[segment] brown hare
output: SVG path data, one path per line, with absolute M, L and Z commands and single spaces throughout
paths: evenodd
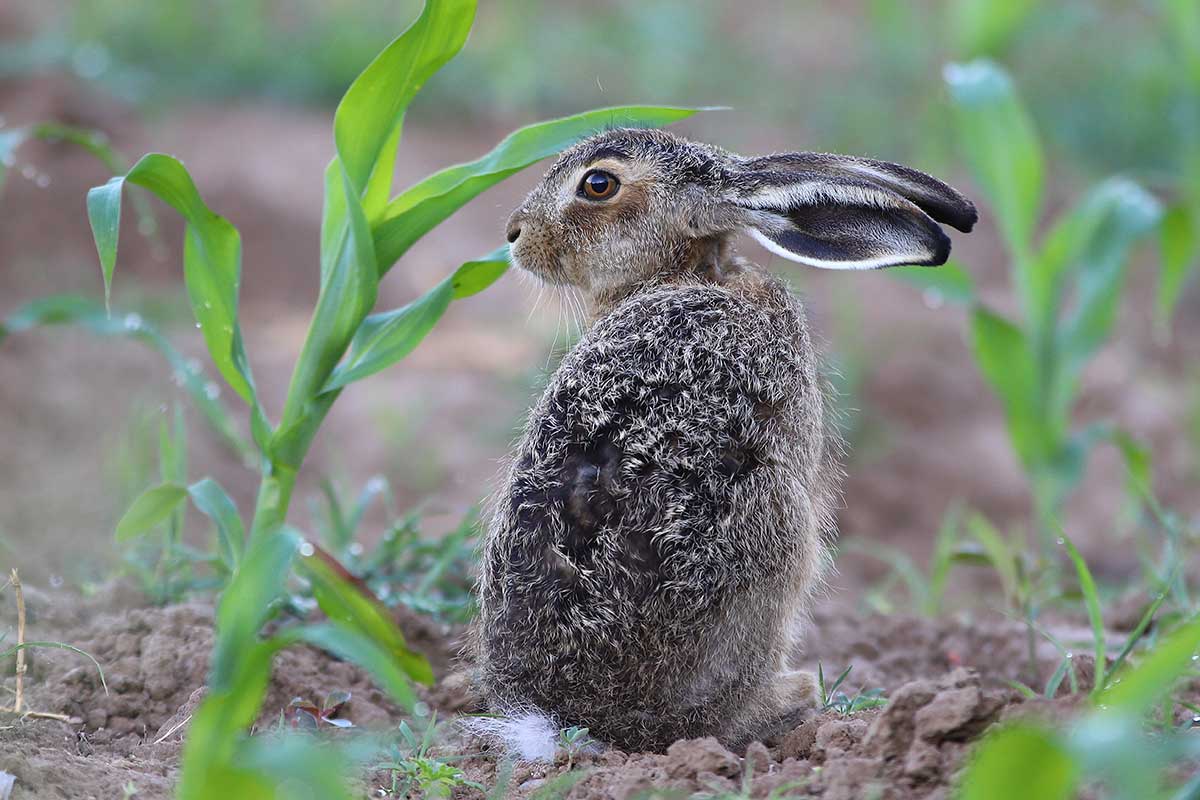
M 814 680 L 787 667 L 807 605 L 827 563 L 839 474 L 837 438 L 829 429 L 825 389 L 800 303 L 779 279 L 734 254 L 734 237 L 746 231 L 777 255 L 820 268 L 851 269 L 944 264 L 951 246 L 938 221 L 968 232 L 977 218 L 973 205 L 955 190 L 925 174 L 896 164 L 834 155 L 796 152 L 748 159 L 662 131 L 616 128 L 566 150 L 508 221 L 513 264 L 552 284 L 579 288 L 591 303 L 591 325 L 557 370 L 533 411 L 497 499 L 483 546 L 479 623 L 473 635 L 479 680 L 494 710 L 553 733 L 560 726 L 586 726 L 595 738 L 627 750 L 661 749 L 679 737 L 714 736 L 736 748 L 814 703 Z

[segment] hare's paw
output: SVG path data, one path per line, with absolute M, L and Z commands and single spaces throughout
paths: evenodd
M 779 672 L 775 679 L 776 696 L 782 708 L 787 709 L 805 710 L 814 708 L 819 702 L 817 677 L 813 673 L 806 671 L 787 670 Z

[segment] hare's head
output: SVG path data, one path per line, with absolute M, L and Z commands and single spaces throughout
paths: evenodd
M 593 297 L 679 272 L 709 269 L 720 271 L 735 233 L 748 232 L 775 254 L 812 266 L 836 269 L 870 269 L 904 264 L 937 265 L 945 262 L 951 246 L 938 221 L 968 232 L 977 218 L 973 205 L 954 189 L 921 172 L 890 163 L 828 154 L 794 152 L 749 159 L 659 130 L 615 129 L 596 135 L 565 151 L 508 221 L 507 235 L 515 264 L 551 283 L 577 287 Z

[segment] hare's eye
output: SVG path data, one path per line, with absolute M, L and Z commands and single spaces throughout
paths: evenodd
M 580 187 L 580 194 L 589 199 L 600 200 L 609 198 L 615 194 L 620 185 L 619 181 L 613 174 L 600 170 L 589 171 L 583 178 Z

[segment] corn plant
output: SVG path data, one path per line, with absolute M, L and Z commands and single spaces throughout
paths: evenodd
M 1088 451 L 1098 442 L 1116 438 L 1116 431 L 1105 425 L 1076 430 L 1070 419 L 1083 368 L 1108 338 L 1115 321 L 1130 252 L 1140 239 L 1157 227 L 1163 212 L 1158 201 L 1133 181 L 1120 177 L 1108 178 L 1094 187 L 1070 210 L 1054 221 L 1042 238 L 1036 235 L 1042 212 L 1044 157 L 1032 122 L 1006 73 L 989 61 L 947 65 L 946 77 L 954 107 L 959 141 L 996 220 L 1010 259 L 1010 274 L 1022 314 L 1014 320 L 988 306 L 978 297 L 968 273 L 953 266 L 943 271 L 908 271 L 904 278 L 940 292 L 948 299 L 970 302 L 970 334 L 976 363 L 1004 408 L 1010 440 L 1030 481 L 1044 553 L 1053 546 L 1052 523 L 1071 489 L 1078 483 Z
M 241 236 L 230 222 L 209 209 L 182 162 L 155 152 L 87 195 L 87 210 L 101 265 L 106 308 L 110 303 L 125 186 L 147 189 L 184 218 L 183 270 L 190 306 L 217 373 L 249 410 L 250 445 L 260 474 L 260 489 L 248 524 L 223 488 L 209 477 L 189 484 L 178 447 L 164 450 L 164 482 L 139 495 L 117 525 L 118 538 L 130 540 L 161 527 L 174 542 L 183 504 L 189 499 L 217 528 L 220 556 L 230 578 L 217 610 L 217 632 L 206 697 L 193 716 L 183 758 L 179 795 L 185 798 L 266 797 L 297 781 L 319 797 L 348 797 L 349 753 L 302 736 L 246 737 L 264 698 L 273 655 L 282 647 L 306 642 L 358 663 L 399 703 L 412 709 L 416 698 L 409 681 L 430 682 L 433 675 L 425 659 L 409 648 L 384 607 L 342 566 L 285 523 L 294 485 L 316 432 L 338 396 L 350 384 L 400 361 L 421 341 L 453 301 L 483 291 L 507 269 L 507 252 L 502 248 L 461 266 L 434 288 L 403 308 L 373 313 L 380 280 L 416 241 L 482 191 L 524 168 L 557 153 L 588 133 L 613 124 L 656 126 L 688 117 L 694 109 L 630 106 L 597 110 L 521 128 L 480 159 L 443 169 L 389 198 L 406 108 L 423 84 L 463 47 L 475 14 L 475 0 L 429 0 L 412 26 L 386 47 L 350 86 L 334 114 L 335 156 L 325 172 L 325 198 L 320 241 L 320 292 L 279 418 L 275 422 L 261 401 L 242 336 L 238 311 L 241 267 Z M 1 334 L 43 323 L 80 322 L 106 333 L 122 332 L 149 342 L 173 361 L 174 351 L 136 315 L 113 321 L 80 302 L 59 298 L 24 308 L 6 322 Z M 285 599 L 293 566 L 309 582 L 327 622 L 285 626 L 264 639 L 259 632 Z M 184 378 L 210 400 L 216 400 L 197 370 L 188 368 Z M 26 133 L 8 135 L 0 144 L 10 153 Z
M 1172 55 L 1171 70 L 1176 113 L 1173 121 L 1179 150 L 1175 160 L 1180 169 L 1175 181 L 1176 199 L 1164 218 L 1160 242 L 1162 273 L 1158 289 L 1157 318 L 1160 335 L 1165 334 L 1167 325 L 1189 276 L 1200 264 L 1200 7 L 1189 0 L 1158 0 L 1166 51 Z
M 1182 679 L 1196 677 L 1196 654 L 1200 644 L 1200 618 L 1193 617 L 1166 636 L 1135 665 L 1120 666 L 1110 681 L 1094 695 L 1092 708 L 1062 731 L 1034 721 L 1008 723 L 994 729 L 978 745 L 961 780 L 958 795 L 962 800 L 987 800 L 1020 797 L 1030 800 L 1069 800 L 1087 788 L 1086 796 L 1112 797 L 1121 800 L 1145 800 L 1195 797 L 1200 787 L 1200 779 L 1194 777 L 1185 782 L 1181 777 L 1200 754 L 1193 734 L 1187 732 L 1192 726 L 1191 715 L 1181 726 L 1174 723 L 1172 688 Z M 1158 713 L 1157 725 L 1146 724 Z

